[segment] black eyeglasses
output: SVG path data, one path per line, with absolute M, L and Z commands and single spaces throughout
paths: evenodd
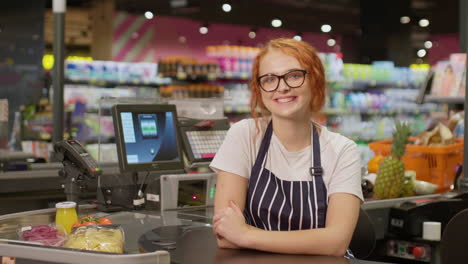
M 287 86 L 291 88 L 297 88 L 301 86 L 304 82 L 307 71 L 303 70 L 296 69 L 288 72 L 282 75 L 276 75 L 271 73 L 263 75 L 257 78 L 258 83 L 263 90 L 267 92 L 272 92 L 278 89 L 279 85 L 281 79 L 283 79 Z

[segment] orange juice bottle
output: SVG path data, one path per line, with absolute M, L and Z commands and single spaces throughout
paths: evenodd
M 74 223 L 78 221 L 78 219 L 76 211 L 76 203 L 74 202 L 69 201 L 65 202 L 61 202 L 56 204 L 56 224 L 57 230 L 61 233 L 65 235 L 69 234 L 71 232 L 71 228 Z

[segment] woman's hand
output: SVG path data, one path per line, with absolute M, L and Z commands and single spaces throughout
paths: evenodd
M 218 247 L 220 248 L 229 249 L 239 249 L 240 247 L 232 243 L 224 238 L 217 235 L 216 235 Z
M 229 201 L 229 206 L 222 211 L 214 216 L 213 221 L 213 229 L 217 237 L 222 239 L 221 240 L 226 240 L 232 244 L 238 247 L 247 247 L 248 240 L 247 238 L 247 234 L 249 230 L 249 226 L 245 223 L 245 219 L 243 214 L 237 205 L 233 201 Z

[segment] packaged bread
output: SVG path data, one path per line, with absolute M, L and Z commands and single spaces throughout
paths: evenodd
M 452 132 L 448 127 L 441 123 L 438 123 L 438 125 L 434 127 L 431 131 L 426 131 L 421 133 L 418 137 L 419 139 L 418 144 L 422 145 L 426 145 L 437 146 L 453 144 L 455 142 L 455 138 L 453 133 Z
M 74 228 L 72 232 L 69 236 L 68 240 L 65 245 L 66 248 L 71 248 L 76 249 L 96 251 L 112 253 L 123 253 L 124 247 L 124 233 L 122 228 L 118 225 L 89 225 L 87 226 L 81 226 Z

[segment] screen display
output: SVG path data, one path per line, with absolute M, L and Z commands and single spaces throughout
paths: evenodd
M 174 117 L 172 112 L 147 113 L 129 112 L 120 112 L 121 125 L 122 129 L 125 155 L 128 164 L 149 163 L 157 161 L 162 162 L 180 161 L 176 136 L 177 136 Z
M 138 114 L 140 128 L 142 133 L 143 138 L 156 138 L 158 130 L 157 129 L 156 114 Z
M 185 180 L 183 181 L 179 181 L 178 200 L 178 207 L 198 206 L 202 206 L 206 205 L 207 180 Z

